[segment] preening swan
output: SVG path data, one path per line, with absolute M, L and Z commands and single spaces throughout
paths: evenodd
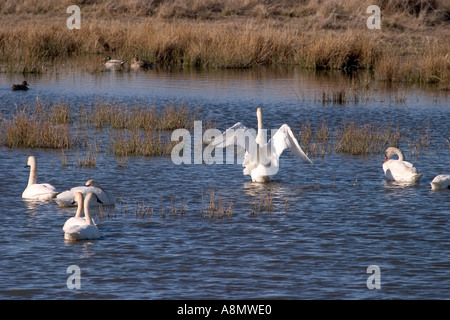
M 393 147 L 388 147 L 385 152 L 384 162 L 382 166 L 387 180 L 391 180 L 399 182 L 414 183 L 418 182 L 422 175 L 422 174 L 417 173 L 417 170 L 411 162 L 404 161 L 404 156 L 402 151 L 397 148 Z M 389 159 L 392 155 L 397 155 L 399 159 Z
M 97 202 L 100 201 L 94 193 L 88 193 L 83 202 L 83 194 L 80 192 L 76 192 L 74 200 L 78 203 L 77 211 L 75 217 L 69 218 L 65 223 L 63 227 L 63 231 L 65 232 L 64 239 L 73 241 L 77 240 L 81 240 L 96 239 L 100 238 L 100 233 L 89 213 L 89 208 L 93 202 Z M 85 217 L 82 217 L 83 209 Z
M 443 174 L 437 176 L 430 182 L 432 191 L 433 190 L 437 190 L 450 189 L 450 175 L 447 175 Z
M 98 198 L 101 202 L 101 205 L 110 206 L 115 206 L 115 201 L 114 197 L 111 193 L 107 191 L 102 188 L 98 181 L 91 179 L 89 179 L 84 186 L 80 186 L 74 187 L 69 190 L 62 192 L 57 195 L 55 200 L 61 207 L 74 206 L 73 200 L 76 192 L 80 192 L 86 196 L 89 192 L 95 193 Z M 96 202 L 92 202 L 91 205 L 100 205 L 100 203 Z
M 22 194 L 22 198 L 26 199 L 35 200 L 52 200 L 57 194 L 55 187 L 50 184 L 46 183 L 40 184 L 37 183 L 37 162 L 35 156 L 29 156 L 26 167 L 30 167 L 30 172 L 29 179 L 27 187 Z
M 251 176 L 253 182 L 265 182 L 270 181 L 271 177 L 277 173 L 279 168 L 279 158 L 283 151 L 288 149 L 294 154 L 308 163 L 313 163 L 300 147 L 290 128 L 287 124 L 283 124 L 267 143 L 267 130 L 263 130 L 262 113 L 261 107 L 257 109 L 258 130 L 256 135 L 254 130 L 246 127 L 240 122 L 226 130 L 224 134 L 212 140 L 210 144 L 213 147 L 225 147 L 235 143 L 239 146 L 245 149 L 245 153 L 243 163 L 243 174 Z

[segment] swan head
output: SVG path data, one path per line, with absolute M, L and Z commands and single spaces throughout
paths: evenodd
M 383 162 L 386 162 L 391 156 L 396 155 L 399 157 L 399 160 L 403 161 L 404 157 L 403 154 L 398 148 L 394 147 L 388 147 L 385 152 L 385 156 Z
M 90 186 L 94 187 L 101 188 L 100 184 L 95 180 L 94 179 L 90 179 L 86 182 L 85 186 Z
M 76 192 L 73 199 L 72 204 L 78 203 L 79 204 L 83 202 L 83 193 L 79 192 Z
M 27 160 L 27 165 L 26 163 L 25 168 L 30 167 L 31 167 L 35 166 L 36 162 L 36 160 L 34 156 L 29 156 Z

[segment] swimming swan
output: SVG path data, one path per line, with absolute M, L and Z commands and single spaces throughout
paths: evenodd
M 267 132 L 263 129 L 262 116 L 262 111 L 259 107 L 257 110 L 258 130 L 256 136 L 254 130 L 246 128 L 240 121 L 226 130 L 224 134 L 214 139 L 210 142 L 210 146 L 215 147 L 225 147 L 235 143 L 239 146 L 244 148 L 245 152 L 243 164 L 243 174 L 251 176 L 253 182 L 266 182 L 270 181 L 271 177 L 277 173 L 279 168 L 279 158 L 283 151 L 288 149 L 294 154 L 308 163 L 313 163 L 307 156 L 301 148 L 290 128 L 287 124 L 283 124 L 267 143 Z
M 96 239 L 100 238 L 100 233 L 94 222 L 90 216 L 89 212 L 89 208 L 93 202 L 97 202 L 100 201 L 94 193 L 88 193 L 83 202 L 83 194 L 80 192 L 76 192 L 74 200 L 78 203 L 77 211 L 75 216 L 68 219 L 65 223 L 63 227 L 63 231 L 65 232 L 64 239 L 72 241 L 81 240 Z M 82 217 L 83 208 L 85 217 Z
M 96 195 L 101 202 L 101 205 L 110 206 L 115 206 L 115 199 L 113 195 L 109 192 L 103 189 L 97 180 L 89 179 L 84 186 L 80 186 L 74 187 L 69 190 L 59 193 L 56 197 L 55 201 L 62 207 L 73 206 L 75 205 L 73 201 L 76 192 L 81 192 L 84 196 L 91 192 L 96 194 Z M 96 202 L 92 202 L 91 205 L 100 205 L 100 203 Z
M 24 167 L 30 167 L 30 173 L 27 188 L 23 191 L 22 196 L 23 199 L 38 200 L 52 200 L 57 194 L 55 187 L 50 184 L 46 183 L 40 184 L 37 183 L 37 164 L 35 156 L 29 156 L 27 161 L 27 165 Z
M 422 174 L 417 173 L 417 170 L 411 162 L 404 161 L 404 153 L 397 148 L 393 147 L 388 147 L 385 152 L 385 155 L 382 167 L 384 171 L 386 179 L 401 182 L 414 183 L 418 182 L 422 175 Z M 397 155 L 399 159 L 389 159 L 392 155 Z
M 450 189 L 450 175 L 447 175 L 444 174 L 436 176 L 430 183 L 431 185 L 431 189 L 434 190 Z

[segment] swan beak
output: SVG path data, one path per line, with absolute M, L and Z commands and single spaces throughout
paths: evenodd
M 387 155 L 386 157 L 385 155 L 383 162 L 383 163 L 387 161 L 388 159 Z
M 97 202 L 101 204 L 103 204 L 103 203 L 97 196 Z
M 29 166 L 28 164 L 23 167 L 25 168 L 30 167 L 30 164 Z

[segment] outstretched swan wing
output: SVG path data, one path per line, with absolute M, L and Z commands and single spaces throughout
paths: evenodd
M 273 136 L 269 142 L 275 149 L 276 156 L 279 157 L 285 149 L 288 149 L 294 154 L 305 161 L 312 164 L 312 162 L 305 153 L 300 146 L 298 142 L 290 128 L 287 124 L 283 124 Z
M 223 148 L 229 145 L 235 144 L 243 148 L 248 151 L 250 143 L 255 143 L 256 133 L 254 129 L 250 129 L 245 126 L 240 122 L 239 122 L 234 125 L 226 130 L 222 135 L 215 138 L 209 143 L 210 146 L 215 147 L 219 147 Z

